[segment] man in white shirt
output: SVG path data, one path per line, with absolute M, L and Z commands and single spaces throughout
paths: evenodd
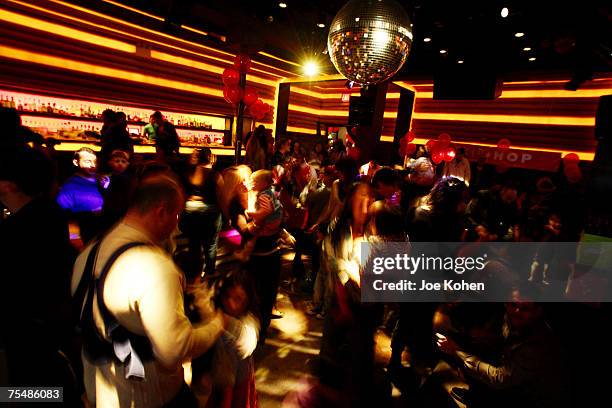
M 158 407 L 176 399 L 184 388 L 182 363 L 207 351 L 214 343 L 224 328 L 225 318 L 221 311 L 208 310 L 207 319 L 197 326 L 191 324 L 184 312 L 183 290 L 185 285 L 184 277 L 174 263 L 170 255 L 161 248 L 161 243 L 167 239 L 177 224 L 178 216 L 184 206 L 184 195 L 178 183 L 168 175 L 157 175 L 143 181 L 136 191 L 127 214 L 117 226 L 101 241 L 93 270 L 96 277 L 100 276 L 101 271 L 109 258 L 117 249 L 131 242 L 138 242 L 147 244 L 129 249 L 117 258 L 110 268 L 102 286 L 103 304 L 118 324 L 132 334 L 149 341 L 152 358 L 143 358 L 133 350 L 124 365 L 115 356 L 121 355 L 118 342 L 110 337 L 95 297 L 93 303 L 93 320 L 99 334 L 113 344 L 115 354 L 103 361 L 93 361 L 83 352 L 84 378 L 88 400 L 98 407 Z M 86 266 L 88 256 L 92 248 L 90 244 L 76 260 L 71 284 L 72 294 L 76 291 Z M 137 363 L 141 363 L 137 380 L 126 378 Z
M 446 177 L 452 176 L 460 179 L 464 181 L 468 187 L 470 182 L 471 176 L 471 171 L 470 164 L 469 160 L 465 156 L 465 149 L 460 147 L 456 151 L 456 155 L 454 159 L 450 162 L 446 162 L 443 169 L 442 175 Z

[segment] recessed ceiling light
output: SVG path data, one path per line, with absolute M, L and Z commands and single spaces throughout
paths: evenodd
M 463 64 L 464 62 L 464 60 L 458 60 L 457 63 L 459 64 Z
M 531 57 L 530 56 L 529 61 L 535 61 L 536 59 L 536 57 Z
M 447 50 L 443 49 L 442 48 L 439 52 L 441 53 L 439 54 L 446 54 L 447 52 Z
M 524 36 L 525 34 L 522 32 L 516 32 L 514 36 L 518 38 L 520 38 Z
M 427 43 L 427 42 L 431 42 L 431 38 L 430 37 L 426 37 L 422 40 Z
M 527 51 L 525 52 L 530 51 L 532 50 L 531 47 L 525 47 L 524 46 L 523 51 Z
M 505 7 L 501 9 L 501 17 L 504 18 L 508 17 L 509 13 L 509 9 L 506 7 Z
M 317 27 L 322 28 L 326 27 L 325 26 L 325 24 L 323 23 L 319 23 L 318 22 Z
M 359 16 L 358 18 L 357 16 L 355 19 L 355 22 L 359 22 L 360 20 Z
M 287 8 L 287 4 L 283 2 L 279 2 L 278 5 L 281 8 Z

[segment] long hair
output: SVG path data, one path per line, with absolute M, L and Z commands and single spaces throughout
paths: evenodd
M 467 191 L 467 186 L 460 178 L 452 177 L 444 177 L 437 182 L 425 200 L 425 204 L 434 215 L 445 215 L 449 216 L 455 214 L 459 205 L 464 198 Z
M 404 227 L 404 223 L 401 212 L 399 209 L 390 206 L 383 201 L 377 201 L 370 206 L 369 210 L 367 234 L 371 237 L 374 237 L 383 241 L 406 241 L 407 237 L 406 231 Z
M 233 166 L 225 169 L 222 173 L 224 183 L 223 190 L 219 194 L 222 201 L 222 204 L 226 210 L 229 210 L 229 206 L 237 194 L 237 186 L 250 178 L 251 170 L 248 166 L 242 165 L 238 166 Z
M 340 214 L 330 225 L 330 237 L 332 246 L 335 252 L 339 250 L 343 240 L 348 233 L 350 233 L 350 228 L 354 219 L 352 208 L 352 201 L 359 187 L 363 185 L 370 187 L 368 183 L 359 181 L 351 184 L 345 198 L 343 207 Z

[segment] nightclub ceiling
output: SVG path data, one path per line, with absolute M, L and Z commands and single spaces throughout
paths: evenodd
M 428 76 L 458 64 L 476 67 L 501 74 L 524 72 L 556 72 L 574 76 L 577 86 L 594 73 L 612 71 L 612 3 L 598 0 L 586 0 L 567 5 L 551 0 L 419 0 L 411 1 L 399 0 L 413 20 L 414 42 L 408 60 L 398 75 L 402 77 Z M 317 59 L 327 73 L 335 72 L 328 58 L 326 43 L 329 26 L 334 16 L 346 2 L 341 0 L 238 1 L 234 0 L 98 0 L 87 4 L 115 14 L 128 13 L 114 3 L 120 3 L 164 18 L 163 29 L 178 34 L 180 25 L 188 25 L 208 33 L 201 41 L 238 51 L 240 47 L 250 53 L 265 52 L 301 64 L 306 60 Z

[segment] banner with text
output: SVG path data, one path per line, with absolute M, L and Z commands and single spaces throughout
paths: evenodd
M 561 154 L 559 153 L 534 150 L 508 149 L 500 149 L 493 147 L 456 143 L 452 143 L 457 146 L 465 149 L 467 158 L 472 161 L 476 161 L 481 157 L 486 157 L 486 163 L 497 166 L 514 167 L 552 172 L 556 172 L 559 168 L 561 161 Z

